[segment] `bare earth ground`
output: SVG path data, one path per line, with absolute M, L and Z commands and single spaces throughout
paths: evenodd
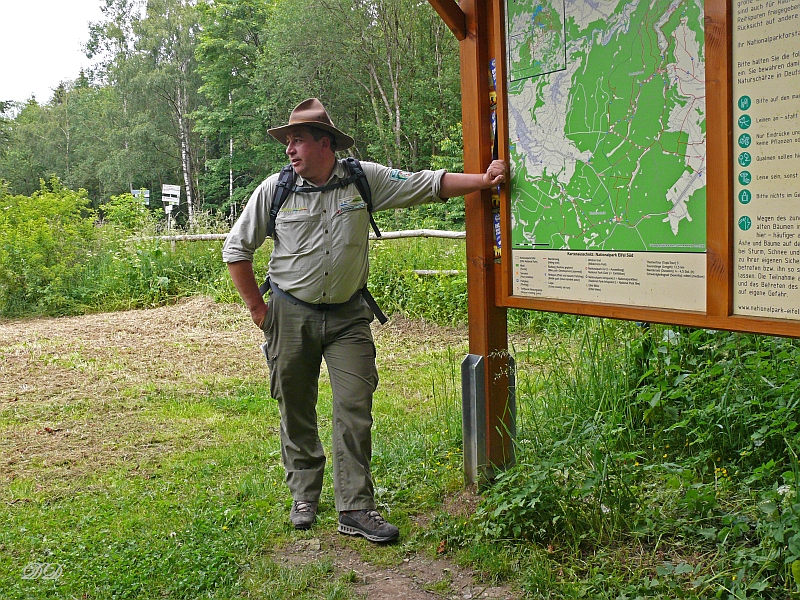
M 149 395 L 171 393 L 184 396 L 222 394 L 231 386 L 261 383 L 266 374 L 265 362 L 255 350 L 263 338 L 240 305 L 220 305 L 207 298 L 193 298 L 168 307 L 75 317 L 0 322 L 0 424 L 13 420 L 16 424 L 6 428 L 0 440 L 0 488 L 22 475 L 47 485 L 43 479 L 68 479 L 100 468 L 127 463 L 134 465 L 175 449 L 200 448 L 213 442 L 213 429 L 200 424 L 140 418 Z M 451 598 L 502 599 L 515 597 L 508 587 L 484 587 L 475 583 L 471 572 L 442 559 L 412 556 L 396 567 L 377 567 L 366 562 L 333 535 L 319 539 L 301 540 L 276 552 L 275 559 L 289 565 L 329 558 L 340 573 L 351 573 L 359 589 L 369 600 L 435 598 L 436 583 L 458 593 Z M 410 356 L 424 344 L 431 349 L 464 346 L 467 332 L 394 317 L 387 325 L 374 327 L 379 363 Z M 455 514 L 472 508 L 476 499 L 467 491 L 445 503 Z
M 342 544 L 335 535 L 324 538 L 300 540 L 285 549 L 278 562 L 285 565 L 298 564 L 327 557 L 332 559 L 337 573 L 352 573 L 359 592 L 365 595 L 368 600 L 431 600 L 442 596 L 429 589 L 444 582 L 448 584 L 448 589 L 458 591 L 449 597 L 455 599 L 510 599 L 515 597 L 508 588 L 479 585 L 475 583 L 469 570 L 458 567 L 444 559 L 432 559 L 418 555 L 404 559 L 401 565 L 393 567 L 377 567 L 362 560 L 356 552 Z

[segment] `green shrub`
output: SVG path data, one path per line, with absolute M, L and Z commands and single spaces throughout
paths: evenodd
M 629 469 L 633 461 L 629 433 L 631 414 L 624 400 L 628 383 L 619 371 L 620 353 L 614 349 L 615 341 L 630 331 L 630 324 L 585 318 L 573 321 L 578 327 L 571 331 L 565 329 L 550 342 L 542 338 L 543 349 L 517 349 L 521 364 L 540 354 L 547 357 L 547 367 L 534 371 L 525 368 L 518 379 L 519 416 L 518 421 L 517 466 L 499 475 L 476 513 L 480 539 L 517 539 L 544 542 L 556 539 L 573 547 L 592 546 L 614 539 L 638 506 L 638 500 L 632 490 L 636 475 Z
M 0 313 L 7 315 L 20 315 L 34 313 L 63 314 L 70 311 L 74 303 L 64 286 L 78 273 L 97 250 L 95 217 L 85 190 L 71 191 L 62 186 L 58 179 L 54 178 L 47 182 L 41 181 L 41 189 L 30 197 L 5 195 L 0 196 Z
M 797 440 L 800 433 L 800 347 L 797 341 L 791 339 L 684 328 L 654 328 L 638 338 L 633 347 L 637 357 L 632 374 L 639 382 L 631 391 L 630 401 L 641 406 L 643 425 L 650 427 L 656 436 L 668 437 L 679 454 L 704 473 L 712 473 L 719 462 L 734 462 L 742 472 L 746 472 L 770 485 L 776 481 L 781 469 L 789 467 L 786 440 Z M 779 455 L 784 458 L 772 468 L 764 467 Z
M 129 234 L 142 232 L 151 229 L 155 220 L 151 212 L 140 198 L 136 198 L 131 194 L 125 193 L 118 196 L 112 196 L 108 202 L 102 205 L 101 209 L 104 221 L 122 231 Z

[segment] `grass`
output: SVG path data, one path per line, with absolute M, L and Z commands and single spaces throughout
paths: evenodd
M 465 331 L 397 317 L 375 332 L 382 380 L 375 401 L 374 472 L 379 508 L 402 529 L 401 543 L 383 548 L 337 535 L 330 476 L 326 479 L 317 526 L 309 532 L 295 532 L 288 523 L 289 500 L 280 463 L 277 408 L 270 400 L 257 345 L 259 335 L 242 308 L 195 299 L 170 307 L 76 318 L 2 322 L 0 489 L 0 586 L 4 598 L 360 598 L 369 589 L 362 572 L 381 582 L 411 557 L 447 558 L 420 580 L 421 589 L 446 597 L 464 588 L 452 569 L 471 571 L 475 589 L 503 590 L 496 597 L 555 598 L 797 598 L 792 549 L 799 528 L 795 503 L 798 351 L 793 341 L 585 319 L 568 319 L 539 336 L 515 334 L 514 354 L 518 365 L 518 463 L 478 496 L 462 489 L 458 364 L 466 349 Z M 330 387 L 323 371 L 320 404 L 323 443 L 329 448 Z M 23 578 L 32 564 L 60 565 L 59 579 Z
M 294 531 L 288 522 L 289 499 L 280 462 L 277 407 L 269 399 L 263 366 L 244 357 L 258 349 L 243 310 L 196 300 L 170 308 L 69 319 L 4 323 L 2 349 L 16 374 L 34 366 L 26 378 L 4 388 L 2 396 L 2 487 L 0 491 L 0 586 L 3 598 L 229 598 L 247 596 L 263 598 L 355 598 L 361 584 L 326 553 L 296 566 L 282 561 L 294 544 L 312 536 L 334 537 L 336 519 L 330 477 L 326 478 L 318 527 L 308 533 Z M 350 538 L 339 542 L 379 567 L 400 565 L 408 553 L 423 550 L 418 517 L 440 501 L 441 491 L 459 488 L 458 413 L 452 386 L 438 381 L 453 378 L 450 360 L 462 352 L 463 333 L 436 328 L 428 330 L 444 341 L 425 352 L 415 342 L 427 326 L 399 320 L 394 330 L 377 337 L 387 363 L 375 404 L 375 477 L 380 507 L 403 531 L 403 542 L 383 549 Z M 158 343 L 183 356 L 167 365 L 140 364 L 137 346 L 145 350 Z M 32 563 L 62 565 L 58 580 L 23 579 L 25 568 Z M 320 408 L 323 443 L 329 448 L 330 387 L 323 374 Z M 53 366 L 63 373 L 67 389 L 51 395 L 47 370 Z M 213 349 L 196 342 L 202 331 L 219 342 Z M 30 341 L 41 336 L 53 336 L 46 350 Z M 177 332 L 169 328 L 187 317 L 194 325 Z M 118 363 L 115 369 L 100 369 L 105 354 Z M 141 338 L 124 339 L 120 332 L 138 328 Z M 223 342 L 231 334 L 238 338 L 238 349 Z M 415 364 L 415 379 L 409 382 L 406 367 Z M 163 368 L 173 371 L 171 380 L 161 379 Z M 224 365 L 236 365 L 236 370 L 219 373 Z M 233 333 L 224 329 L 234 319 Z

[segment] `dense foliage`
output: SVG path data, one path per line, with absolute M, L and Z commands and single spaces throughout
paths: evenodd
M 58 313 L 71 303 L 65 290 L 80 274 L 86 260 L 96 248 L 96 234 L 89 202 L 84 191 L 74 192 L 63 187 L 57 179 L 53 179 L 30 197 L 10 195 L 0 187 L 0 306 L 3 312 L 14 313 L 13 307 L 29 307 L 37 312 Z
M 800 598 L 800 464 L 800 343 L 789 339 L 589 319 L 578 319 L 516 349 L 519 403 L 517 465 L 499 476 L 468 523 L 445 517 L 434 533 L 471 560 L 485 561 L 497 542 L 511 542 L 504 552 L 522 562 L 523 585 L 532 598 Z M 531 547 L 547 549 L 541 556 L 524 558 Z
M 153 209 L 160 211 L 161 183 L 182 184 L 183 200 L 180 219 L 193 222 L 196 210 L 211 210 L 234 218 L 256 185 L 286 162 L 282 147 L 268 136 L 267 128 L 285 123 L 293 106 L 309 96 L 320 97 L 339 126 L 357 140 L 352 152 L 359 158 L 413 170 L 434 167 L 458 168 L 461 154 L 460 121 L 460 91 L 457 41 L 428 4 L 409 0 L 274 0 L 105 0 L 102 21 L 91 25 L 86 53 L 95 66 L 58 85 L 51 98 L 0 103 L 0 179 L 7 181 L 10 193 L 29 195 L 39 189 L 39 180 L 56 176 L 70 189 L 85 189 L 93 207 L 98 208 L 114 195 L 141 188 L 151 189 Z M 463 211 L 456 200 L 423 211 L 418 218 L 456 226 L 463 224 Z M 382 214 L 384 226 L 407 226 L 414 213 Z
M 162 225 L 141 202 L 129 194 L 114 195 L 98 211 L 92 210 L 85 191 L 71 192 L 54 178 L 30 197 L 14 195 L 0 190 L 0 316 L 61 315 L 154 306 L 199 293 L 209 294 L 221 301 L 235 302 L 239 299 L 221 259 L 221 242 L 171 244 L 155 239 L 152 234 L 161 233 Z M 371 286 L 375 295 L 388 312 L 398 312 L 409 316 L 456 324 L 466 321 L 466 286 L 464 244 L 459 240 L 410 240 L 373 242 Z M 220 232 L 226 228 L 226 223 L 216 221 L 209 213 L 197 212 L 193 231 Z M 269 242 L 255 256 L 255 270 L 259 277 L 265 274 L 270 248 Z M 413 272 L 417 269 L 461 270 L 461 275 L 422 277 Z
M 223 276 L 219 245 L 178 246 L 173 250 L 167 245 L 151 239 L 130 240 L 134 232 L 154 233 L 152 213 L 129 194 L 112 197 L 103 207 L 100 216 L 91 207 L 85 191 L 74 192 L 65 188 L 55 177 L 30 197 L 9 194 L 0 188 L 0 316 L 62 315 L 152 306 L 209 289 L 209 285 Z

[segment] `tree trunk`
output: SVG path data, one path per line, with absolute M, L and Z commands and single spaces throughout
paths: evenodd
M 233 186 L 234 182 L 233 173 L 233 162 L 234 144 L 232 128 L 231 129 L 229 140 L 229 192 L 230 214 L 230 220 L 232 225 L 237 218 L 237 208 L 233 200 Z M 232 110 L 232 95 L 229 91 L 229 110 Z
M 185 109 L 186 101 L 184 93 L 179 84 L 177 91 L 177 115 L 180 140 L 181 160 L 184 182 L 186 190 L 187 205 L 188 217 L 190 226 L 194 223 L 194 202 L 192 168 L 188 128 L 186 121 L 186 114 Z

